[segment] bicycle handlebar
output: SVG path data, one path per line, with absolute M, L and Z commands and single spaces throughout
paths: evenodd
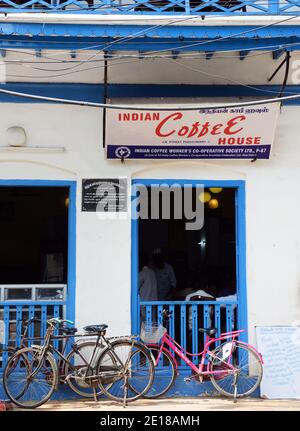
M 163 317 L 169 317 L 174 313 L 172 312 L 167 311 L 169 310 L 164 309 L 163 309 L 162 313 Z
M 36 317 L 33 317 L 29 319 L 23 319 L 23 322 L 26 324 L 37 322 L 42 322 L 42 319 L 40 319 Z
M 64 323 L 68 323 L 72 325 L 74 325 L 74 322 L 69 320 L 56 318 L 52 318 L 47 321 L 49 325 L 55 325 L 59 326 L 63 324 Z
M 173 314 L 173 312 L 169 312 L 168 310 L 164 309 L 162 312 L 162 318 L 166 320 L 168 320 Z

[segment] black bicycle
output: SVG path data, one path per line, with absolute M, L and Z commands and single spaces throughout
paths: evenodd
M 57 366 L 59 373 L 59 382 L 64 385 L 65 381 L 65 377 L 69 374 L 68 362 L 75 362 L 77 363 L 77 368 L 79 369 L 81 363 L 83 369 L 89 357 L 91 351 L 94 347 L 95 341 L 90 339 L 86 340 L 86 337 L 90 337 L 90 334 L 77 335 L 77 337 L 84 337 L 85 339 L 75 342 L 74 337 L 77 332 L 77 328 L 66 326 L 60 326 L 58 331 L 54 331 L 58 333 L 52 336 L 51 340 L 56 343 L 57 347 L 61 354 L 67 358 L 67 362 L 62 361 L 60 357 L 57 358 Z M 3 364 L 7 363 L 8 359 L 19 350 L 30 346 L 31 342 L 40 342 L 45 339 L 41 337 L 30 337 L 30 333 L 33 333 L 32 328 L 36 324 L 41 324 L 42 320 L 36 317 L 33 317 L 27 320 L 23 319 L 17 320 L 17 333 L 14 341 L 15 345 L 0 346 L 0 353 Z M 90 398 L 95 397 L 92 388 L 80 381 L 67 380 L 67 383 L 74 392 L 83 397 Z M 100 395 L 102 391 L 97 389 L 97 395 Z M 25 364 L 26 358 L 24 355 L 23 361 Z
M 64 381 L 77 393 L 88 390 L 92 393 L 95 398 L 102 393 L 115 401 L 121 401 L 126 405 L 127 401 L 133 401 L 144 395 L 151 387 L 154 375 L 154 364 L 148 349 L 132 337 L 109 339 L 105 337 L 107 325 L 91 325 L 84 328 L 87 334 L 96 336 L 96 340 L 85 343 L 72 345 L 72 351 L 66 356 L 53 346 L 54 331 L 66 323 L 73 324 L 69 321 L 54 318 L 47 321 L 48 325 L 44 341 L 41 345 L 34 345 L 18 350 L 9 360 L 4 370 L 3 381 L 5 392 L 11 401 L 22 408 L 35 408 L 47 402 L 57 388 L 59 381 Z M 64 364 L 64 373 L 59 373 L 58 361 Z

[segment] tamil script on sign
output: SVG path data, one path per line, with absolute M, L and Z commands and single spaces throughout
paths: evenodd
M 258 105 L 247 107 L 212 109 L 186 111 L 164 111 L 120 110 L 108 110 L 106 117 L 106 142 L 108 158 L 158 159 L 197 158 L 206 159 L 210 158 L 241 159 L 269 159 L 275 133 L 276 126 L 279 113 L 279 102 L 263 106 Z

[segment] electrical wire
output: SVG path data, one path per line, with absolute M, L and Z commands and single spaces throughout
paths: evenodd
M 54 78 L 71 75 L 77 73 L 87 72 L 88 71 L 97 69 L 101 69 L 105 67 L 105 65 L 100 65 L 87 68 L 86 68 L 58 74 L 46 75 L 39 75 L 41 76 L 33 75 L 27 75 L 21 74 L 23 75 L 13 74 L 6 74 L 5 77 L 8 78 L 26 78 L 45 79 Z M 122 64 L 122 65 L 128 63 L 136 63 L 141 61 L 137 59 L 135 60 L 130 60 L 127 62 L 123 61 L 118 63 L 118 62 L 111 64 L 110 67 L 115 66 Z
M 180 47 L 182 49 L 185 47 L 190 47 L 195 45 L 200 46 L 198 45 L 203 45 L 214 42 L 215 41 L 219 41 L 233 37 L 239 35 L 243 35 L 251 31 L 255 31 L 255 30 L 268 27 L 273 26 L 280 23 L 288 21 L 296 17 L 297 16 L 293 16 L 270 24 L 258 27 L 255 29 L 253 29 L 237 33 L 233 35 L 222 37 L 223 38 L 212 39 L 208 41 L 204 41 L 198 42 Z M 30 76 L 10 75 L 10 77 L 16 78 L 25 77 L 29 78 Z M 165 52 L 169 50 L 156 50 L 158 51 L 153 51 L 147 54 L 151 54 L 161 52 Z M 83 61 L 80 62 L 75 65 L 77 66 L 72 66 L 68 70 L 72 69 L 79 66 L 79 65 L 83 64 Z M 47 77 L 55 77 L 65 76 L 66 74 L 62 74 L 60 75 L 52 75 Z M 96 57 L 97 54 L 93 54 L 89 59 L 88 61 L 92 61 L 92 58 Z M 139 32 L 133 34 L 129 37 L 135 37 L 137 33 L 139 34 L 141 32 Z M 118 40 L 111 43 L 111 45 L 114 43 L 118 43 L 120 42 L 119 38 Z M 151 29 L 159 27 L 157 26 L 153 26 Z M 87 70 L 95 69 L 93 68 L 95 67 L 86 69 Z M 41 79 L 46 78 L 46 77 L 42 76 L 41 75 Z M 128 38 L 126 35 L 126 37 L 122 39 L 128 39 L 129 35 Z M 79 71 L 74 71 L 75 74 Z M 68 72 L 67 74 L 72 73 L 73 72 Z M 173 48 L 174 50 L 179 48 L 177 47 L 178 48 Z M 191 20 L 191 17 L 187 18 Z
M 176 50 L 193 47 L 196 46 L 207 45 L 212 43 L 221 41 L 232 38 L 238 36 L 243 36 L 249 33 L 259 30 L 271 27 L 291 20 L 296 18 L 298 16 L 293 16 L 288 18 L 269 24 L 268 24 L 251 29 L 231 35 L 226 36 L 208 40 L 209 41 L 203 41 L 190 44 L 182 46 L 174 47 L 171 49 Z M 169 50 L 160 50 L 158 51 L 150 51 L 150 55 L 158 52 L 165 52 Z
M 174 48 L 172 49 L 176 50 L 194 46 L 205 45 L 217 41 L 219 42 L 226 39 L 247 34 L 256 30 L 265 28 L 269 27 L 289 21 L 297 17 L 296 16 L 292 16 L 281 20 L 277 21 L 273 23 L 257 27 L 253 29 L 237 33 L 232 35 L 214 39 L 210 39 L 209 41 L 203 41 L 190 44 Z M 112 42 L 105 47 L 109 47 L 116 43 L 123 41 L 134 38 L 138 35 L 145 33 L 164 26 L 179 22 L 186 21 L 190 19 L 195 19 L 191 15 L 190 17 L 178 20 L 172 20 L 171 22 L 165 23 L 162 25 L 157 25 L 153 26 L 146 30 L 142 30 Z M 97 66 L 89 68 L 77 70 L 70 72 L 69 70 L 79 66 L 84 63 L 80 62 L 75 65 L 68 68 L 68 72 L 65 73 L 47 76 L 35 76 L 35 78 L 41 79 L 45 79 L 65 76 L 73 73 L 77 73 L 91 70 L 97 68 Z M 16 78 L 30 78 L 33 76 L 29 76 L 12 74 L 6 76 Z M 148 55 L 153 53 L 164 52 L 169 51 L 164 49 L 164 50 L 149 51 Z M 97 53 L 89 57 L 89 61 L 92 61 L 93 58 L 97 56 Z M 116 63 L 112 63 L 115 65 Z
M 181 63 L 179 61 L 173 60 L 171 61 L 174 62 L 184 68 L 201 74 L 209 77 L 214 78 L 221 79 L 243 87 L 251 89 L 265 93 L 269 93 L 278 94 L 278 91 L 269 90 L 246 84 L 236 80 L 223 76 L 224 75 L 213 74 L 204 71 Z M 294 92 L 289 91 L 284 91 L 284 93 L 293 94 L 299 94 Z M 287 75 L 285 78 L 285 84 L 287 80 Z M 283 90 L 281 90 L 281 97 L 283 93 Z
M 290 52 L 287 52 L 286 55 L 286 64 L 285 62 L 286 67 L 285 68 L 285 72 L 283 80 L 282 85 L 279 92 L 278 97 L 282 97 L 283 93 L 284 94 L 288 79 L 290 67 L 290 59 L 291 57 Z
M 197 68 L 184 64 L 179 61 L 175 60 L 166 59 L 167 61 L 178 64 L 180 66 L 188 70 L 213 78 L 221 79 L 243 87 L 247 88 L 264 93 L 277 94 L 279 93 L 273 90 L 263 89 L 256 86 L 250 85 L 227 77 L 223 75 L 213 74 Z M 79 70 L 72 72 L 64 74 L 54 75 L 52 77 L 64 76 L 73 73 L 77 73 L 88 70 L 83 68 L 83 70 Z M 7 75 L 7 77 L 14 77 L 12 78 L 21 77 L 27 77 L 23 75 Z M 35 78 L 43 79 L 42 78 L 48 79 L 50 76 L 35 76 Z M 105 65 L 101 66 L 96 66 L 88 69 L 93 69 L 98 68 L 96 69 L 104 68 Z M 285 94 L 297 94 L 297 93 L 290 91 L 285 91 Z M 138 62 L 141 60 L 136 60 L 134 61 L 129 61 L 128 63 Z M 114 63 L 109 66 L 118 65 L 119 63 Z M 125 62 L 119 62 L 122 64 Z
M 300 48 L 300 42 L 291 42 L 293 43 L 270 45 L 262 46 L 227 50 L 213 51 L 214 56 L 213 59 L 219 59 L 236 58 L 236 56 L 220 56 L 215 54 L 222 53 L 242 52 L 262 51 L 265 49 L 270 49 L 274 50 L 283 49 L 299 46 Z M 48 64 L 75 63 L 104 62 L 105 58 L 90 60 L 67 60 L 63 59 L 61 60 L 51 57 L 43 55 L 43 59 L 48 59 L 53 61 L 29 61 L 25 59 L 5 60 L 6 64 L 28 63 L 29 64 Z M 116 59 L 141 58 L 145 59 L 150 58 L 156 59 L 163 58 L 173 58 L 175 54 L 154 55 L 150 55 L 146 52 L 141 54 L 118 54 L 120 55 L 109 54 L 109 58 L 106 60 L 111 61 Z M 185 58 L 206 59 L 206 53 L 200 53 L 196 54 L 188 53 L 180 53 L 181 58 Z M 31 56 L 37 57 L 36 53 L 29 52 L 7 48 L 3 48 L 6 52 L 20 53 Z M 248 54 L 247 58 L 259 56 L 269 55 L 270 51 L 265 51 L 252 54 Z M 56 53 L 55 55 L 67 55 L 65 51 L 60 53 Z M 79 56 L 86 55 L 91 55 L 89 54 L 85 54 L 80 52 Z M 78 52 L 81 50 L 79 49 L 71 51 L 74 52 Z M 174 49 L 172 48 L 167 50 L 170 51 Z M 103 53 L 99 54 L 103 57 Z
M 110 61 L 117 59 L 139 58 L 146 59 L 174 58 L 174 54 L 152 55 L 148 55 L 146 51 L 145 53 L 135 54 L 109 54 L 110 57 L 91 60 L 66 60 L 50 59 L 53 61 L 29 61 L 25 59 L 5 60 L 5 64 L 47 64 L 90 63 Z M 258 47 L 254 47 L 239 49 L 216 51 L 212 51 L 213 55 L 212 59 L 237 59 L 236 55 L 232 56 L 228 55 L 225 56 L 215 55 L 219 53 L 231 53 L 249 52 L 247 58 L 270 55 L 270 51 L 264 51 L 264 49 L 270 49 L 272 50 L 289 48 L 295 46 L 300 46 L 300 41 L 286 44 L 269 45 Z M 190 59 L 206 59 L 206 52 L 199 53 L 195 54 L 189 53 L 181 53 L 179 58 Z M 18 50 L 8 49 L 4 49 L 8 52 L 13 52 L 27 54 L 36 57 L 36 53 L 23 52 Z M 251 51 L 262 51 L 254 54 L 250 54 Z M 47 60 L 48 56 L 41 56 Z M 68 53 L 64 52 L 65 56 Z
M 207 106 L 208 105 L 197 105 L 191 106 L 183 105 L 167 106 L 163 105 L 154 107 L 152 106 L 149 107 L 138 105 L 109 104 L 103 103 L 90 102 L 75 100 L 36 95 L 8 90 L 0 89 L 0 93 L 23 98 L 46 101 L 57 103 L 80 106 L 110 109 L 149 111 L 192 111 L 197 110 L 204 111 L 216 109 L 221 109 L 243 107 L 258 105 L 274 104 L 273 103 L 291 100 L 295 100 L 300 98 L 300 94 L 298 94 L 287 96 L 264 99 L 246 102 L 219 104 Z
M 180 23 L 188 21 L 192 19 L 201 19 L 201 16 L 196 17 L 192 16 L 188 16 L 190 17 L 186 17 L 177 19 L 172 19 L 171 21 L 161 24 L 155 25 L 151 27 L 146 29 L 140 30 L 132 34 L 113 41 L 107 44 L 107 43 L 102 44 L 102 50 L 97 53 L 92 55 L 90 55 L 89 59 L 90 61 L 99 54 L 103 50 L 109 48 L 115 44 L 118 43 L 125 42 L 129 40 L 133 39 L 138 36 L 147 34 L 159 28 L 163 28 L 163 27 L 171 25 L 175 23 Z M 82 64 L 83 63 L 79 63 L 78 65 Z M 13 77 L 17 77 L 19 76 L 15 76 Z

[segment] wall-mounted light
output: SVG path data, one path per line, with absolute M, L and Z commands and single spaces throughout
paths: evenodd
M 205 192 L 200 193 L 198 197 L 199 199 L 202 203 L 206 203 L 210 201 L 211 197 L 211 194 L 210 193 L 205 191 Z
M 209 188 L 209 189 L 211 192 L 216 194 L 222 192 L 223 188 L 219 187 L 212 187 L 214 188 Z
M 217 199 L 213 198 L 214 199 L 211 199 L 208 203 L 209 208 L 211 209 L 215 209 L 219 207 L 219 201 Z
M 6 137 L 7 145 L 11 147 L 24 147 L 26 144 L 27 139 L 25 130 L 21 127 L 17 126 L 12 126 L 14 127 L 9 127 L 6 131 Z
M 64 204 L 67 209 L 69 206 L 70 201 L 69 197 L 66 197 L 64 201 Z

